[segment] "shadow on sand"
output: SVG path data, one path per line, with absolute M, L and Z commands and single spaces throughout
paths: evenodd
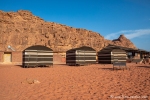
M 107 70 L 114 71 L 113 68 L 99 68 L 97 69 Z
M 136 66 L 138 67 L 142 68 L 140 67 L 146 68 L 150 68 L 150 66 Z
M 54 67 L 52 66 L 33 66 L 23 67 L 23 65 L 14 65 L 22 68 L 45 68 Z

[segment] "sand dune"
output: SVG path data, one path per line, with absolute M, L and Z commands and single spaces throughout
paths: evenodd
M 95 65 L 76 67 L 72 66 L 60 65 L 56 65 L 55 64 L 53 68 L 21 68 L 20 66 L 10 65 L 0 65 L 0 100 L 108 100 L 124 100 L 125 98 L 128 100 L 146 100 L 150 99 L 150 65 L 148 64 L 128 64 L 126 65 L 130 67 L 130 70 L 117 70 L 113 71 L 112 69 L 112 65 L 111 64 L 105 65 L 95 64 Z M 27 79 L 34 79 L 39 81 L 41 83 L 35 84 L 28 84 Z

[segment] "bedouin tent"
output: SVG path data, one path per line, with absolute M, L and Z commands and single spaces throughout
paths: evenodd
M 85 46 L 82 46 L 82 47 L 71 49 L 66 52 L 66 64 L 69 65 L 86 65 L 96 63 L 96 52 L 93 48 Z
M 49 66 L 53 65 L 53 50 L 45 46 L 37 45 L 36 46 L 32 46 L 27 48 L 23 51 L 23 67 L 32 67 L 45 66 Z
M 110 45 L 104 48 L 98 52 L 98 63 L 102 63 L 109 64 L 113 63 L 115 61 L 122 62 L 126 62 L 127 56 L 127 55 L 126 51 L 121 48 L 120 48 L 116 46 Z

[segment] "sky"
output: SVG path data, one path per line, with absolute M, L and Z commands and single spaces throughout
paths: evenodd
M 62 24 L 76 28 L 81 28 L 96 32 L 102 35 L 106 39 L 107 39 L 111 40 L 116 39 L 122 34 L 123 34 L 134 43 L 137 48 L 142 49 L 149 51 L 150 51 L 150 0 L 0 0 L 0 10 L 8 12 L 8 11 L 12 11 L 15 12 L 19 10 L 27 10 L 31 11 L 34 15 L 39 17 L 49 22 L 53 22 L 57 23 Z

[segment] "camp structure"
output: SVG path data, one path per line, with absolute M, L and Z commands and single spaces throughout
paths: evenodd
M 37 45 L 36 46 L 32 46 L 27 48 L 23 51 L 23 66 L 24 68 L 28 67 L 32 67 L 45 66 L 49 66 L 53 65 L 53 50 L 45 46 Z
M 105 64 L 105 61 L 100 61 L 110 57 L 106 56 L 107 55 L 104 53 L 105 54 L 104 58 L 105 57 L 107 58 L 101 59 L 104 57 L 101 56 L 100 55 L 104 54 L 102 53 L 104 52 L 106 52 L 110 50 L 117 49 L 124 50 L 125 51 L 127 56 L 126 59 L 127 62 L 135 62 L 136 63 L 141 62 L 145 59 L 143 58 L 148 58 L 149 52 L 145 50 L 142 49 L 132 48 L 125 47 L 113 45 L 109 45 L 103 49 L 99 52 L 99 59 L 99 63 L 103 63 L 104 62 Z M 114 58 L 113 56 L 112 58 L 113 54 L 113 51 L 111 55 L 111 60 L 112 60 L 111 63 L 113 62 L 113 58 L 115 61 L 119 60 L 118 61 L 120 60 Z M 116 54 L 119 55 L 121 54 Z M 121 63 L 121 60 L 120 61 Z
M 85 65 L 92 64 L 96 63 L 96 52 L 93 48 L 85 46 L 81 47 L 69 50 L 66 52 L 66 64 L 69 65 Z
M 124 51 L 123 48 L 118 47 L 113 45 L 108 45 L 108 46 L 104 48 L 98 52 L 98 63 L 108 64 L 112 64 L 114 61 L 117 62 L 115 61 L 120 62 L 126 62 L 127 56 L 125 49 Z

